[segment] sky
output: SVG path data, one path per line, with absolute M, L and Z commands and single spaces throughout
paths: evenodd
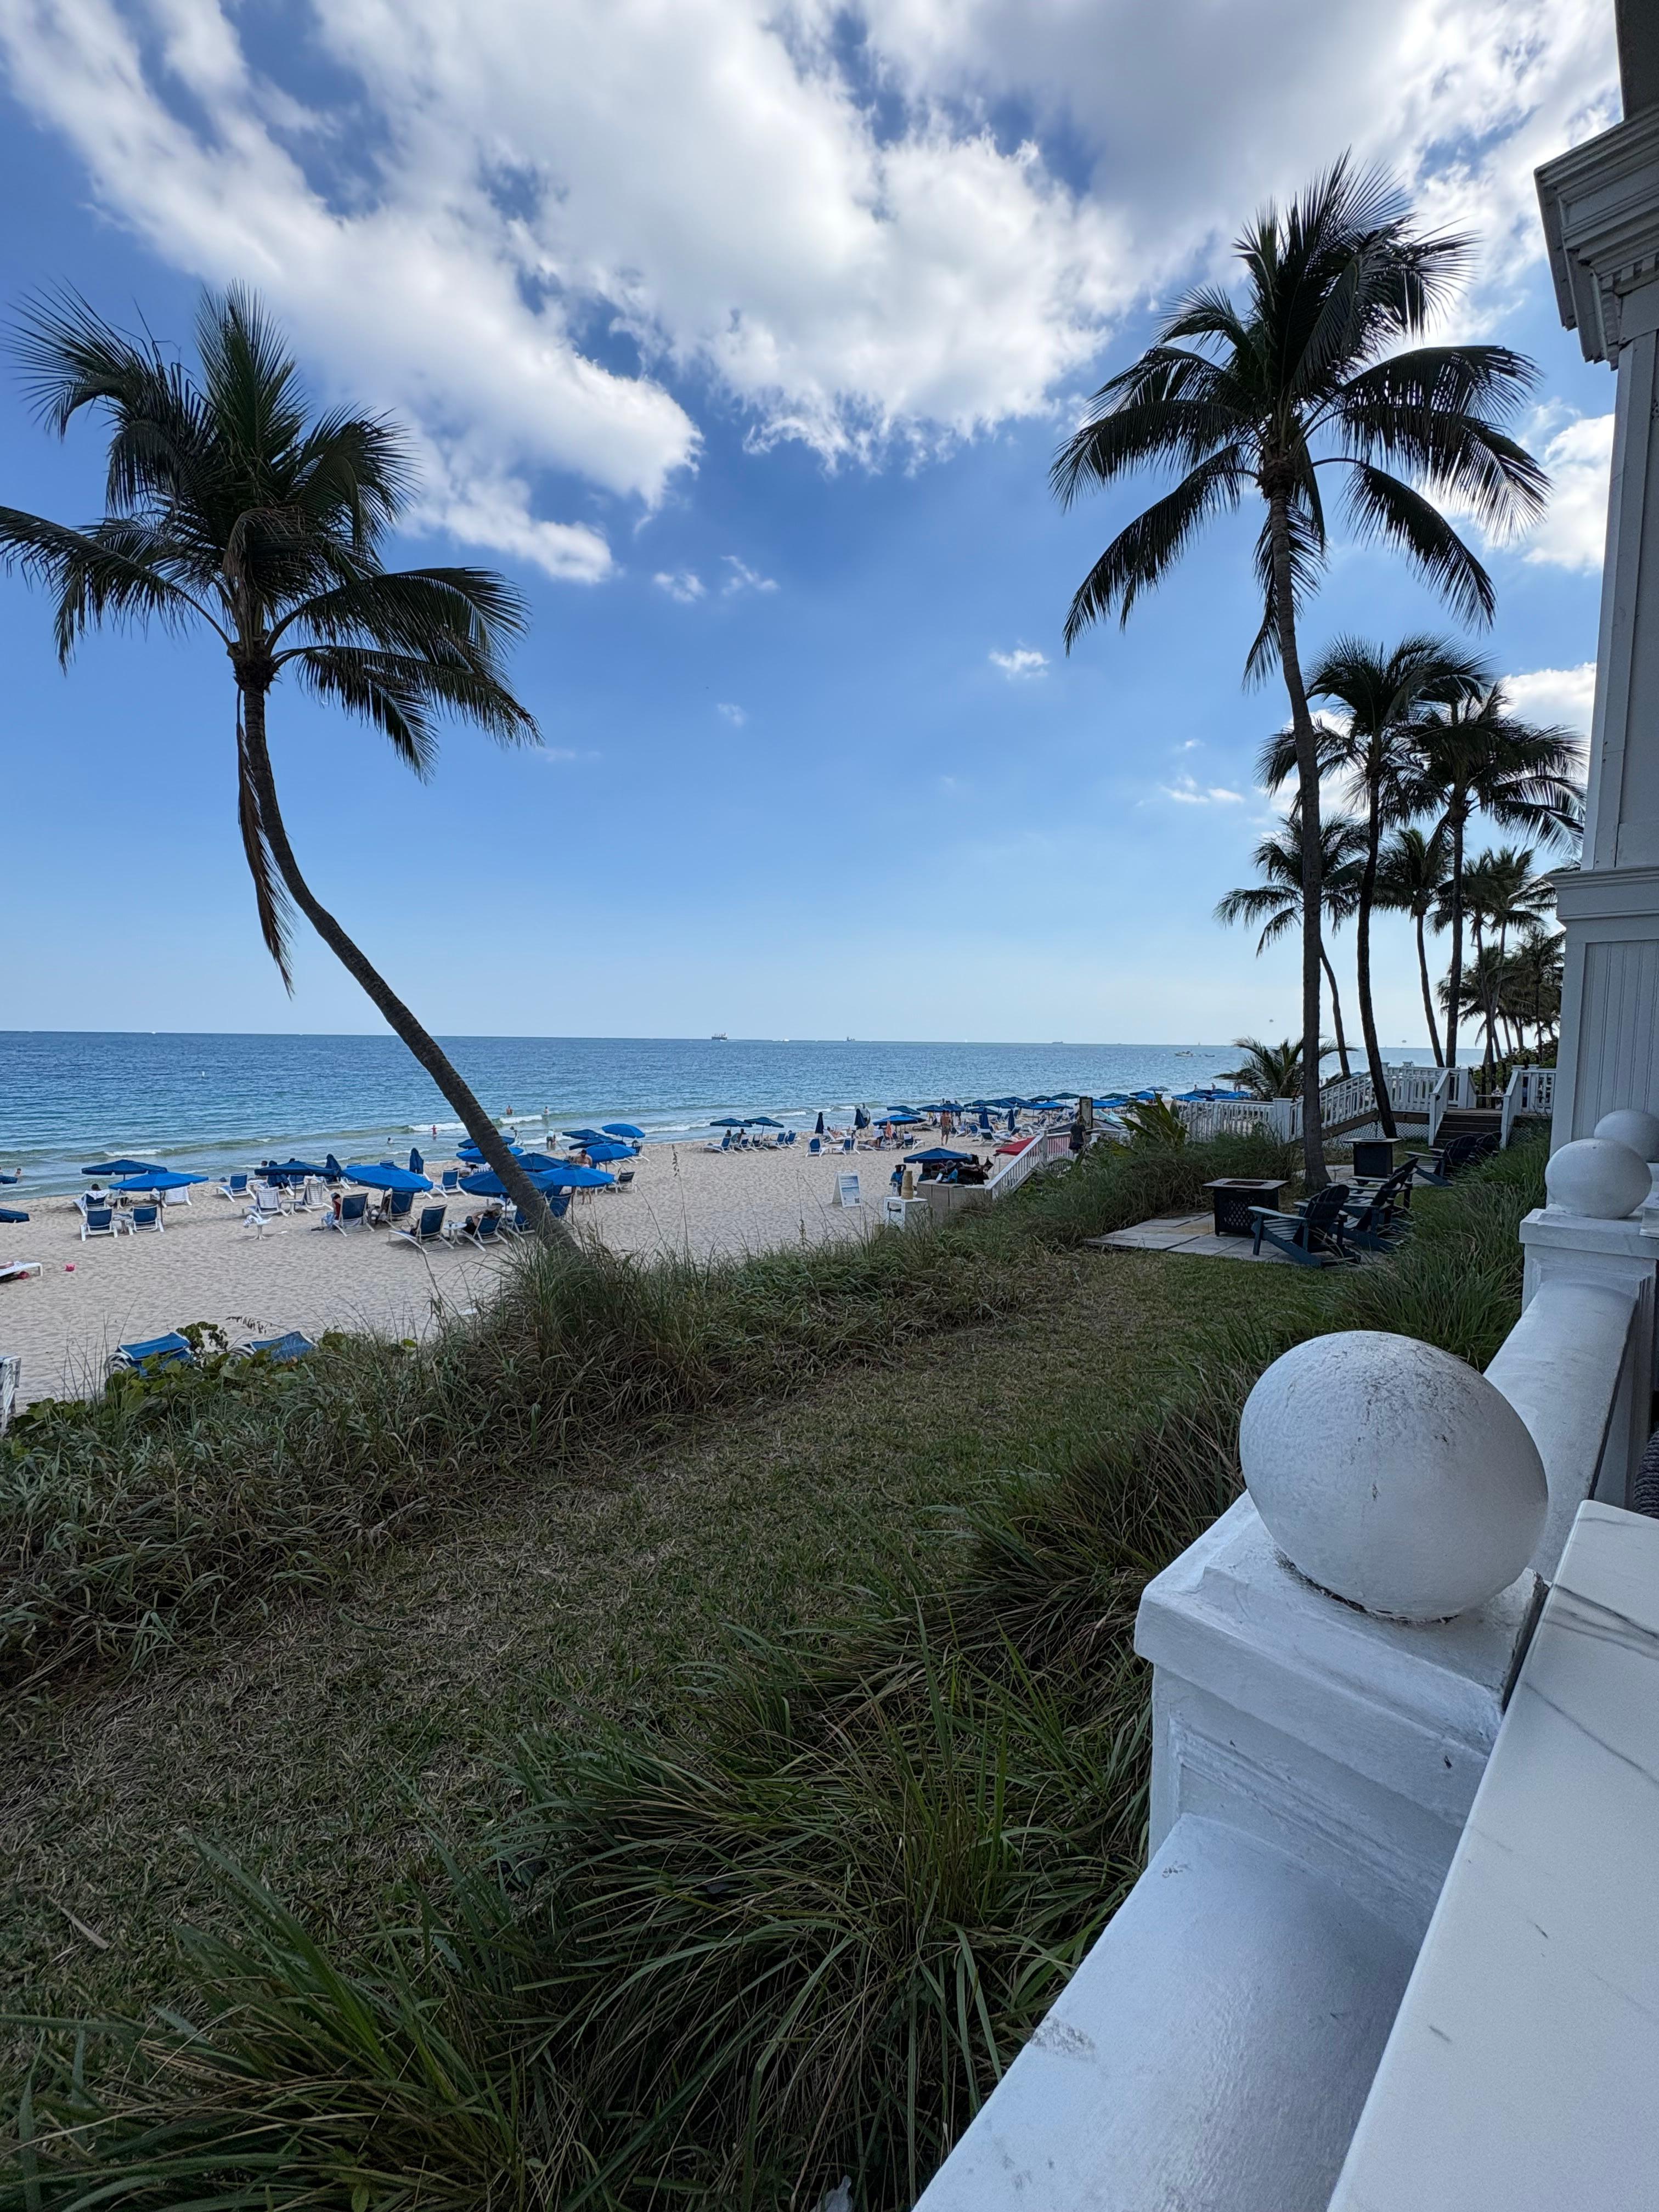
M 1555 480 L 1548 515 L 1524 540 L 1482 549 L 1500 596 L 1483 648 L 1528 713 L 1588 729 L 1614 386 L 1559 325 L 1544 262 L 1532 169 L 1619 118 L 1610 0 L 0 0 L 0 317 L 59 286 L 185 349 L 202 288 L 250 283 L 287 330 L 316 403 L 387 410 L 410 433 L 422 475 L 393 563 L 487 562 L 523 587 L 533 617 L 511 672 L 544 743 L 512 753 L 458 726 L 422 786 L 370 730 L 279 687 L 270 731 L 289 830 L 316 892 L 438 1033 L 1208 1041 L 1296 1028 L 1297 957 L 1212 920 L 1273 814 L 1251 770 L 1283 697 L 1240 680 L 1259 616 L 1249 561 L 1255 518 L 1217 525 L 1131 620 L 1062 647 L 1066 602 L 1095 555 L 1164 481 L 1143 477 L 1060 512 L 1046 471 L 1092 389 L 1133 356 L 1186 286 L 1220 278 L 1240 225 L 1346 149 L 1392 172 L 1426 222 L 1472 235 L 1474 276 L 1448 328 L 1520 347 L 1540 371 L 1521 430 Z M 262 948 L 236 828 L 230 672 L 211 636 L 100 635 L 59 671 L 46 603 L 21 576 L 0 576 L 0 812 L 7 875 L 0 1027 L 366 1030 L 378 1018 L 320 944 L 301 935 L 291 1000 Z M 95 427 L 48 437 L 12 369 L 0 368 L 0 502 L 80 522 L 100 511 L 102 454 Z M 1385 642 L 1451 620 L 1398 558 L 1337 531 L 1328 578 L 1303 618 L 1304 655 L 1348 629 Z M 1408 927 L 1382 922 L 1375 956 L 1383 1043 L 1425 1043 Z

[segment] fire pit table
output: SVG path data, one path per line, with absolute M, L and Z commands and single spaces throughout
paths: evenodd
M 1215 1233 L 1218 1236 L 1251 1237 L 1254 1228 L 1249 1209 L 1256 1206 L 1276 1209 L 1279 1194 L 1288 1187 L 1288 1180 L 1224 1178 L 1208 1182 L 1204 1187 L 1212 1194 Z

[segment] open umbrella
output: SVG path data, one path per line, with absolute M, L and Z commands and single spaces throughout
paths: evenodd
M 122 1158 L 85 1167 L 82 1170 L 82 1176 L 98 1178 L 167 1172 L 156 1164 Z
M 590 1143 L 585 1149 L 589 1161 L 600 1164 L 618 1159 L 631 1158 L 636 1156 L 635 1146 L 617 1142 Z
M 921 1121 L 924 1116 L 902 1107 L 884 1110 L 872 1117 L 880 1123 L 896 1125 L 915 1124 Z
M 645 1132 L 636 1126 L 618 1121 L 602 1125 L 605 1133 L 611 1135 L 640 1141 L 644 1140 Z
M 947 1147 L 935 1146 L 907 1153 L 904 1157 L 906 1165 L 928 1164 L 967 1164 L 973 1158 L 973 1155 Z
M 423 1176 L 385 1163 L 376 1164 L 349 1164 L 344 1171 L 348 1180 L 362 1186 L 389 1192 L 425 1192 L 433 1189 L 432 1182 Z
M 483 1156 L 478 1147 L 469 1140 L 459 1144 L 455 1152 L 458 1158 L 477 1162 L 482 1161 Z M 519 1158 L 522 1156 L 521 1148 L 510 1140 L 506 1142 L 509 1157 Z
M 154 1170 L 116 1182 L 112 1188 L 123 1192 L 167 1190 L 204 1182 L 209 1179 L 204 1175 L 163 1170 Z
M 728 1115 L 714 1119 L 708 1126 L 732 1128 L 742 1128 L 750 1125 L 746 1118 L 732 1115 Z
M 29 1220 L 29 1214 L 25 1211 L 11 1208 L 0 1208 L 0 1223 L 9 1224 L 23 1224 Z
M 781 1127 L 785 1125 L 773 1117 L 763 1115 L 753 1117 L 751 1126 Z
M 592 1143 L 604 1143 L 606 1133 L 604 1130 L 585 1127 L 565 1131 L 562 1133 L 568 1140 L 584 1146 Z
M 562 1164 L 550 1170 L 532 1175 L 531 1179 L 536 1188 L 544 1193 L 559 1188 L 586 1188 L 613 1184 L 613 1176 L 573 1164 Z M 483 1170 L 460 1178 L 460 1188 L 472 1195 L 501 1198 L 507 1195 L 498 1177 L 490 1170 Z
M 309 1176 L 325 1176 L 328 1172 L 327 1168 L 292 1158 L 285 1163 L 263 1163 L 261 1172 L 266 1180 L 279 1184 L 292 1181 L 301 1181 Z

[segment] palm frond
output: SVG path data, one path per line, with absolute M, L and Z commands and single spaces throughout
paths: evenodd
M 204 295 L 197 315 L 196 337 L 205 400 L 221 440 L 258 471 L 269 474 L 302 438 L 306 425 L 305 405 L 296 365 L 257 295 L 242 285 L 232 285 L 223 293 Z
M 430 775 L 437 754 L 432 710 L 447 710 L 472 720 L 502 744 L 533 744 L 540 740 L 534 720 L 499 680 L 465 659 L 448 662 L 431 657 L 345 644 L 307 646 L 292 652 L 292 665 L 308 690 L 365 718 L 384 732 L 404 763 L 424 779 Z
M 1154 586 L 1176 560 L 1204 523 L 1218 514 L 1237 507 L 1244 460 L 1237 447 L 1229 447 L 1191 471 L 1176 489 L 1146 510 L 1107 546 L 1073 597 L 1063 632 L 1067 652 L 1086 627 L 1115 609 L 1125 624 L 1139 595 Z
M 178 629 L 191 613 L 212 621 L 196 599 L 166 573 L 169 552 L 166 542 L 138 523 L 112 516 L 80 532 L 15 509 L 0 508 L 0 566 L 15 567 L 55 593 L 55 637 L 60 661 L 67 663 L 83 629 L 97 622 L 156 619 Z
M 239 823 L 245 854 L 255 889 L 257 910 L 262 937 L 289 996 L 294 991 L 291 962 L 292 904 L 265 833 L 248 759 L 239 696 L 237 730 Z
M 1238 434 L 1242 424 L 1228 378 L 1217 366 L 1192 353 L 1156 347 L 1095 393 L 1088 416 L 1057 453 L 1050 470 L 1050 488 L 1065 507 L 1088 485 L 1110 483 L 1125 472 L 1159 459 L 1190 468 Z
M 1398 547 L 1464 622 L 1489 623 L 1495 608 L 1495 591 L 1484 567 L 1432 502 L 1397 478 L 1364 461 L 1348 464 L 1347 495 L 1356 533 L 1362 540 L 1381 537 Z
M 1254 562 L 1263 604 L 1262 623 L 1246 657 L 1244 678 L 1247 685 L 1261 683 L 1279 661 L 1279 609 L 1270 518 L 1264 522 L 1255 545 Z M 1322 513 L 1293 501 L 1287 510 L 1293 609 L 1314 591 L 1326 562 L 1326 543 Z

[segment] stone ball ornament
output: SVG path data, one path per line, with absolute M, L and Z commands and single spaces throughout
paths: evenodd
M 1659 1117 L 1641 1109 L 1627 1108 L 1614 1110 L 1602 1116 L 1593 1130 L 1594 1138 L 1626 1145 L 1646 1163 L 1659 1161 Z
M 1624 1143 L 1600 1135 L 1564 1145 L 1551 1156 L 1545 1175 L 1550 1207 L 1583 1218 L 1616 1220 L 1626 1218 L 1644 1204 L 1652 1191 L 1652 1179 L 1646 1158 Z
M 1542 1530 L 1548 1501 L 1545 1471 L 1532 1436 L 1507 1399 L 1480 1373 L 1448 1353 L 1413 1339 L 1384 1332 L 1350 1331 L 1311 1339 L 1279 1358 L 1259 1378 L 1243 1411 L 1239 1458 L 1250 1498 L 1280 1552 L 1310 1583 L 1376 1615 L 1413 1623 L 1445 1620 L 1486 1602 L 1526 1568 Z

